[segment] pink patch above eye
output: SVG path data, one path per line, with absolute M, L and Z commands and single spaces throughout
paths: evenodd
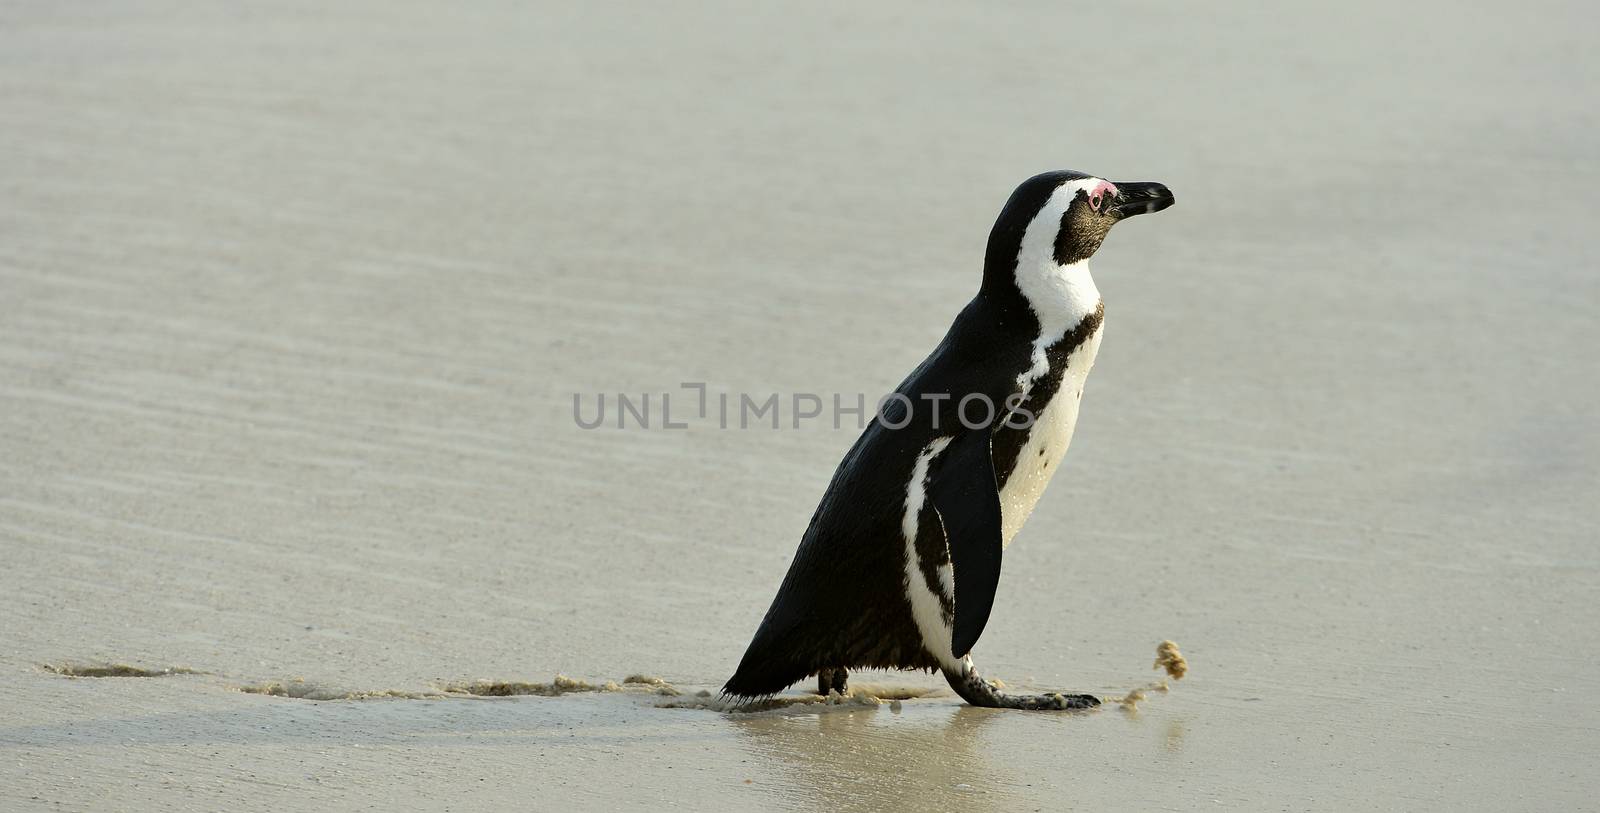
M 1109 182 L 1101 180 L 1091 189 L 1088 195 L 1088 199 L 1092 210 L 1096 211 L 1100 211 L 1104 198 L 1108 195 L 1114 197 L 1118 195 L 1119 191 L 1115 185 Z

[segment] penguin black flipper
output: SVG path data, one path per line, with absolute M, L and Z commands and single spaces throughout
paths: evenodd
M 988 426 L 967 430 L 953 439 L 941 456 L 941 465 L 929 485 L 928 493 L 944 527 L 954 578 L 954 614 L 951 650 L 958 659 L 968 654 L 982 633 L 989 618 L 999 582 L 1003 549 L 1001 504 L 991 456 L 991 434 Z

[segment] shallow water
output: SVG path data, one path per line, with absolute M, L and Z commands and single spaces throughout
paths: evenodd
M 1594 59 L 1582 5 L 1345 4 L 1321 10 L 1134 5 L 955 11 L 896 4 L 786 16 L 744 6 L 594 9 L 356 4 L 209 8 L 145 2 L 90 7 L 24 2 L 0 10 L 0 687 L 0 806 L 320 809 L 330 805 L 858 809 L 1551 808 L 1589 805 L 1600 721 L 1593 696 L 1600 487 L 1600 294 L 1591 214 L 1600 203 Z M 947 691 L 875 708 L 800 706 L 751 716 L 664 707 L 645 693 L 324 701 L 239 691 L 300 680 L 331 692 L 427 696 L 470 681 L 618 680 L 641 671 L 693 692 L 721 684 L 746 644 L 853 429 L 818 420 L 798 429 L 580 430 L 572 394 L 670 392 L 689 381 L 716 393 L 884 393 L 924 356 L 975 288 L 986 229 L 1015 182 L 1055 166 L 1168 183 L 1179 205 L 1119 228 L 1093 263 L 1109 322 L 1072 453 L 1013 547 L 978 663 L 1013 686 L 1120 694 L 1148 682 L 1154 644 L 1176 639 L 1193 671 L 1133 713 L 1021 714 L 964 708 Z M 94 662 L 204 673 L 75 679 L 44 666 Z M 867 674 L 860 682 L 937 689 L 937 678 Z

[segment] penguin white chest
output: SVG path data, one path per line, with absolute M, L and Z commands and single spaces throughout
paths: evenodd
M 1015 466 L 1000 493 L 1003 545 L 1008 545 L 1027 520 L 1066 453 L 1074 431 L 1085 382 L 1096 357 L 1103 328 L 1097 326 L 1093 333 L 1069 354 L 1056 394 L 1037 415 L 1017 456 Z

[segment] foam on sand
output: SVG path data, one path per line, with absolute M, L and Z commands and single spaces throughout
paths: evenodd
M 558 674 L 550 683 L 483 681 L 453 684 L 444 687 L 444 691 L 456 694 L 465 694 L 482 697 L 501 697 L 526 695 L 552 697 L 570 693 L 593 692 L 618 693 L 648 693 L 669 696 L 676 696 L 682 693 L 666 681 L 658 677 L 636 674 L 628 676 L 620 684 L 614 681 L 607 681 L 598 685 Z

